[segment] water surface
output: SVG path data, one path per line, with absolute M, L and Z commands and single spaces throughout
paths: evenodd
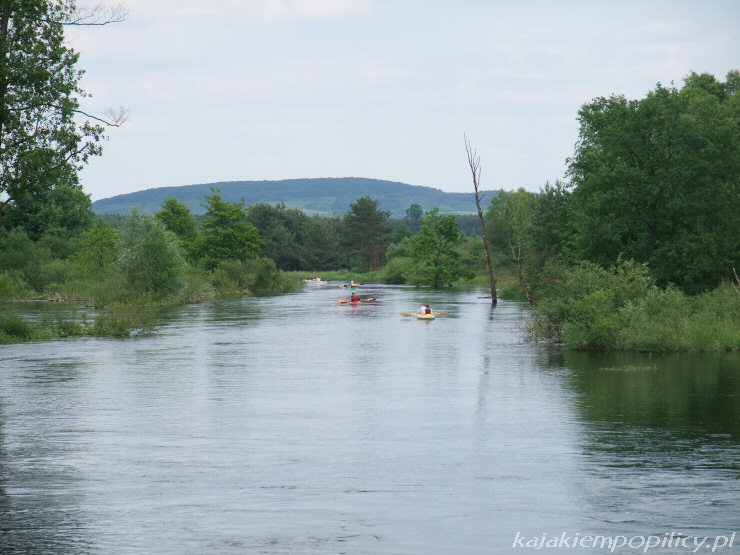
M 436 292 L 398 287 L 364 286 L 359 293 L 381 301 L 354 307 L 335 302 L 347 292 L 332 284 L 287 296 L 206 303 L 174 309 L 164 316 L 157 335 L 120 340 L 87 338 L 0 347 L 0 553 L 221 553 L 482 554 L 511 553 L 515 538 L 569 535 L 711 537 L 727 535 L 740 528 L 740 358 L 735 355 L 690 356 L 586 355 L 524 342 L 522 334 L 529 308 L 503 301 L 494 310 L 479 292 Z M 450 313 L 430 323 L 404 316 L 423 302 Z M 564 548 L 563 552 L 605 552 L 594 548 Z M 737 540 L 721 552 L 740 552 Z M 624 545 L 614 552 L 643 552 Z M 692 552 L 664 548 L 663 553 Z

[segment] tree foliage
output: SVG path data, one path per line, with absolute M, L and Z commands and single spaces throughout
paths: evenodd
M 344 235 L 351 262 L 363 271 L 379 269 L 385 265 L 385 252 L 389 244 L 392 231 L 387 222 L 390 216 L 390 212 L 380 210 L 376 201 L 365 195 L 350 205 L 350 210 L 344 217 L 345 230 Z
M 580 131 L 576 152 L 569 162 L 569 174 L 573 183 L 572 208 L 575 230 L 573 245 L 578 258 L 596 262 L 605 267 L 615 264 L 620 257 L 646 263 L 659 285 L 674 283 L 687 292 L 693 293 L 713 287 L 728 276 L 731 267 L 740 257 L 740 242 L 736 231 L 740 226 L 740 97 L 737 93 L 738 75 L 736 71 L 729 74 L 726 83 L 717 82 L 711 75 L 691 73 L 681 90 L 659 85 L 642 100 L 628 100 L 621 96 L 601 97 L 582 107 L 579 113 Z
M 135 208 L 126 219 L 120 233 L 120 241 L 118 246 L 119 256 L 117 262 L 119 270 L 132 290 L 151 294 L 158 299 L 177 294 L 185 287 L 184 275 L 187 265 L 181 243 L 175 234 L 165 229 L 164 225 L 153 216 L 147 215 Z
M 408 239 L 408 254 L 411 260 L 405 274 L 407 282 L 416 285 L 429 285 L 435 288 L 452 285 L 457 279 L 474 277 L 467 267 L 471 261 L 466 259 L 461 247 L 465 237 L 459 233 L 455 216 L 451 215 L 444 216 L 439 214 L 439 209 L 435 207 L 432 211 L 427 211 L 424 218 L 420 219 L 421 229 L 419 234 Z
M 116 259 L 118 255 L 118 236 L 114 230 L 97 222 L 93 226 L 84 233 L 80 245 L 79 251 L 75 254 L 74 258 L 90 265 L 97 270 L 101 270 L 110 266 Z
M 406 210 L 403 220 L 403 224 L 407 229 L 413 233 L 417 233 L 420 229 L 420 220 L 424 215 L 424 211 L 421 205 L 417 203 L 412 203 Z
M 247 219 L 246 209 L 243 201 L 238 203 L 223 201 L 217 189 L 212 189 L 213 193 L 206 196 L 206 213 L 202 226 L 202 234 L 199 241 L 199 251 L 203 265 L 207 269 L 214 269 L 222 260 L 233 260 L 244 261 L 257 255 L 260 247 L 260 241 L 258 231 Z
M 65 238 L 76 236 L 88 229 L 92 224 L 94 217 L 91 207 L 92 203 L 89 196 L 84 192 L 80 186 L 72 183 L 60 182 L 52 188 L 28 188 L 18 193 L 13 202 L 6 207 L 3 223 L 7 229 L 18 228 L 24 229 L 33 240 L 37 240 L 46 235 L 53 235 Z
M 180 240 L 187 251 L 191 252 L 195 245 L 198 235 L 198 226 L 197 221 L 186 204 L 180 202 L 175 198 L 168 198 L 163 202 L 161 210 L 154 215 L 164 225 L 166 229 L 174 233 Z
M 282 270 L 296 270 L 300 269 L 303 256 L 303 246 L 305 242 L 305 235 L 308 231 L 310 217 L 300 210 L 287 208 L 283 203 L 275 206 L 265 203 L 259 203 L 248 207 L 248 218 L 258 231 L 261 241 L 260 254 L 274 261 L 276 267 Z
M 26 203 L 43 200 L 46 193 L 58 187 L 79 188 L 77 173 L 90 157 L 101 154 L 100 142 L 104 137 L 105 123 L 117 125 L 122 119 L 107 122 L 102 119 L 89 116 L 80 110 L 80 100 L 86 96 L 79 84 L 83 72 L 76 68 L 79 55 L 64 43 L 64 24 L 95 24 L 78 11 L 72 0 L 4 0 L 0 5 L 0 218 L 7 204 L 16 204 L 20 213 L 27 214 L 32 210 Z M 96 13 L 94 8 L 88 15 Z
M 487 212 L 488 220 L 486 227 L 490 230 L 491 241 L 507 254 L 514 265 L 516 276 L 528 301 L 532 301 L 525 275 L 526 270 L 534 264 L 535 256 L 534 231 L 535 195 L 521 188 L 517 191 L 507 192 L 502 190 L 492 200 Z
M 349 255 L 343 241 L 344 221 L 341 217 L 329 217 L 313 216 L 309 222 L 308 230 L 304 237 L 301 262 L 301 269 L 312 270 L 317 270 L 337 268 L 345 268 L 350 266 Z

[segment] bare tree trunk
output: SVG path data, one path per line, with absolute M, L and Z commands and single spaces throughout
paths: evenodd
M 481 231 L 491 292 L 491 299 L 492 305 L 497 305 L 497 296 L 495 280 L 492 268 L 484 218 L 480 203 L 479 188 L 480 164 L 480 158 L 472 148 L 466 137 L 465 139 L 466 150 L 470 167 L 472 173 L 477 211 L 481 227 Z

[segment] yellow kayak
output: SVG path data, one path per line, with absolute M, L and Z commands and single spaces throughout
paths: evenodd
M 435 319 L 435 315 L 433 314 L 419 314 L 417 313 L 416 315 L 417 319 L 426 320 L 433 320 Z

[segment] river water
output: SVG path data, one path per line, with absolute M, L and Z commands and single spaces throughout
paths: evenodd
M 495 308 L 477 292 L 439 292 L 400 287 L 362 286 L 360 293 L 380 301 L 351 307 L 336 303 L 347 292 L 332 284 L 292 295 L 207 303 L 179 308 L 164 315 L 157 334 L 121 340 L 84 338 L 0 347 L 0 553 L 305 554 L 487 554 L 531 552 L 624 553 L 740 553 L 740 495 L 740 358 L 737 354 L 661 356 L 580 354 L 523 341 L 528 307 L 503 301 Z M 429 323 L 400 315 L 415 310 L 422 301 L 449 313 Z

